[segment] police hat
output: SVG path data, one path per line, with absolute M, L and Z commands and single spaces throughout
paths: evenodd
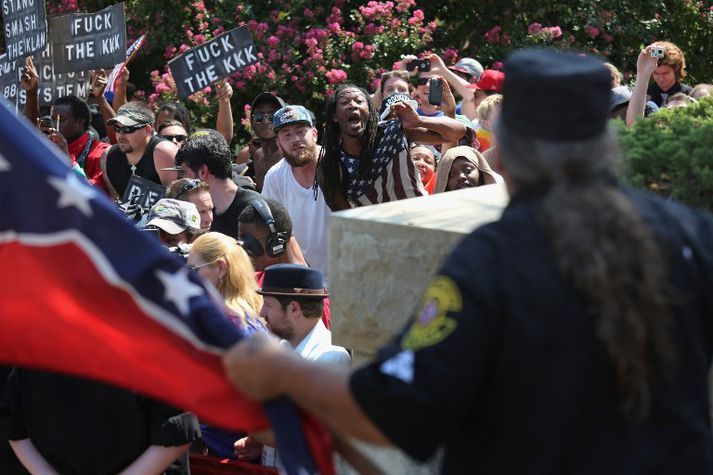
M 505 77 L 503 89 L 503 103 L 499 126 L 516 135 L 547 140 L 579 140 L 594 137 L 604 132 L 607 124 L 611 82 L 611 74 L 600 59 L 578 53 L 551 49 L 515 51 L 505 62 Z

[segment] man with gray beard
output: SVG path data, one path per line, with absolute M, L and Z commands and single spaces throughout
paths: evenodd
M 278 201 L 284 205 L 288 211 L 293 224 L 293 234 L 297 240 L 306 260 L 310 266 L 322 272 L 327 283 L 327 249 L 326 226 L 330 211 L 319 188 L 316 194 L 313 187 L 320 148 L 317 144 L 318 132 L 314 125 L 311 112 L 302 106 L 289 105 L 279 109 L 274 115 L 273 124 L 276 135 L 276 142 L 284 157 L 268 171 L 265 177 L 262 193 L 265 198 Z

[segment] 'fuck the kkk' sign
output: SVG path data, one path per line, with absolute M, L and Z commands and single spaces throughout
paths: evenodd
M 224 33 L 204 44 L 190 50 L 168 62 L 180 97 L 185 99 L 192 94 L 221 79 L 248 66 L 258 62 L 257 53 L 247 26 L 243 26 Z
M 124 4 L 116 4 L 98 12 L 88 14 L 80 13 L 51 17 L 51 36 L 53 47 L 55 73 L 65 73 L 83 71 L 102 68 L 109 68 L 126 60 L 126 33 Z
M 47 28 L 45 6 L 44 0 L 2 0 L 3 28 L 5 39 L 5 50 L 8 60 L 27 57 L 44 48 L 47 43 Z

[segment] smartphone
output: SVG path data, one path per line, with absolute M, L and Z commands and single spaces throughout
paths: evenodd
M 429 104 L 436 106 L 441 104 L 442 100 L 442 83 L 441 79 L 437 78 L 431 78 L 429 81 L 429 93 L 428 98 Z

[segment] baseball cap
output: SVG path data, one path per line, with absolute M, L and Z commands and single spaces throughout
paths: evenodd
M 314 125 L 310 111 L 304 107 L 299 105 L 288 105 L 275 112 L 273 119 L 273 129 L 276 133 L 281 128 L 288 125 L 299 123 L 307 124 L 311 127 L 314 127 Z
M 116 123 L 122 126 L 148 125 L 154 123 L 154 117 L 149 108 L 142 104 L 134 102 L 129 102 L 119 108 L 115 117 L 109 119 L 106 123 L 110 126 Z
M 283 99 L 269 92 L 262 92 L 256 96 L 253 100 L 251 104 L 251 115 L 257 105 L 265 102 L 269 102 L 275 104 L 278 108 L 282 108 L 286 105 Z
M 611 89 L 609 105 L 609 111 L 613 111 L 623 105 L 629 102 L 631 98 L 632 94 L 628 87 L 624 86 L 619 86 Z
M 502 93 L 503 89 L 503 83 L 506 75 L 500 71 L 488 69 L 488 70 L 483 71 L 477 83 L 469 84 L 465 86 L 472 89 L 497 92 L 498 93 Z
M 400 102 L 404 102 L 411 106 L 412 108 L 417 109 L 419 104 L 408 95 L 404 93 L 395 93 L 387 98 L 382 104 L 380 112 L 380 119 L 384 121 L 389 114 L 392 105 Z
M 154 226 L 172 235 L 178 234 L 189 228 L 194 228 L 197 232 L 200 228 L 200 216 L 194 203 L 172 199 L 164 198 L 158 201 L 150 210 L 146 226 Z
M 466 74 L 477 79 L 479 79 L 484 70 L 483 66 L 475 59 L 466 57 L 461 59 L 454 65 L 449 67 L 449 69 Z

